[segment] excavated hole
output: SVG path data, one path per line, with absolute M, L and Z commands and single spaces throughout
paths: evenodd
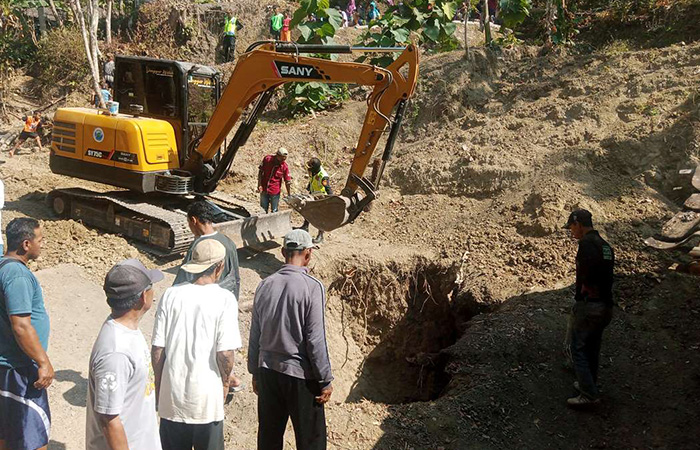
M 451 378 L 445 369 L 448 361 L 447 353 L 442 352 L 460 337 L 468 320 L 484 309 L 470 294 L 461 292 L 456 282 L 458 270 L 455 266 L 438 265 L 421 259 L 413 267 L 398 264 L 380 265 L 357 265 L 343 268 L 343 276 L 330 286 L 339 292 L 343 303 L 345 320 L 349 321 L 353 339 L 363 348 L 365 357 L 348 397 L 348 401 L 358 401 L 364 398 L 377 402 L 393 404 L 436 399 L 444 392 Z

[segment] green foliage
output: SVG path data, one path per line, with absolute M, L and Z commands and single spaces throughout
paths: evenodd
M 295 11 L 289 27 L 296 27 L 301 33 L 301 38 L 297 41 L 300 43 L 329 44 L 333 42 L 333 37 L 342 24 L 342 18 L 338 10 L 330 7 L 329 0 L 302 0 L 300 7 Z M 313 14 L 318 20 L 312 22 L 307 19 Z
M 400 4 L 389 7 L 383 17 L 370 23 L 368 28 L 360 37 L 362 44 L 368 46 L 379 46 L 386 47 L 406 45 L 409 41 L 412 33 L 416 34 L 420 43 L 429 50 L 436 52 L 450 51 L 458 48 L 458 42 L 454 35 L 457 25 L 451 21 L 457 10 L 457 1 L 437 0 L 432 3 L 428 0 L 406 0 Z M 396 55 L 382 54 L 370 59 L 370 63 L 385 66 L 390 63 Z M 376 31 L 371 28 L 376 25 L 382 31 Z M 364 61 L 368 57 L 362 56 L 358 61 Z
M 554 0 L 557 11 L 556 17 L 553 24 L 552 43 L 556 45 L 567 45 L 573 43 L 573 38 L 579 33 L 578 26 L 580 20 L 570 8 L 575 8 L 575 3 L 569 3 L 569 7 L 567 8 L 562 0 Z
M 342 20 L 339 10 L 330 7 L 329 0 L 302 0 L 300 6 L 294 13 L 290 26 L 295 27 L 300 31 L 301 35 L 297 42 L 304 44 L 332 44 L 336 31 L 342 26 Z M 332 85 L 316 82 L 308 83 L 292 83 L 284 85 L 284 96 L 280 102 L 280 106 L 291 114 L 296 116 L 340 106 L 349 96 L 347 85 Z M 315 21 L 307 20 L 312 15 L 316 17 Z M 328 58 L 328 55 L 314 55 L 321 58 Z
M 0 70 L 4 72 L 10 68 L 23 66 L 31 60 L 36 50 L 32 37 L 33 24 L 28 23 L 22 11 L 29 7 L 33 7 L 43 5 L 39 0 L 0 0 L 0 15 L 2 19 L 0 22 Z
M 517 45 L 522 44 L 521 40 L 517 38 L 513 32 L 507 32 L 493 41 L 493 44 L 505 48 L 511 48 Z M 504 31 L 510 31 L 509 29 Z
M 45 87 L 44 94 L 51 94 L 54 88 L 68 87 L 72 89 L 82 85 L 89 86 L 87 79 L 90 75 L 88 63 L 80 31 L 74 27 L 67 27 L 48 31 L 47 38 L 39 41 L 33 66 L 38 82 Z
M 522 23 L 529 16 L 532 5 L 530 0 L 500 0 L 499 7 L 499 17 L 503 20 L 503 24 L 508 28 L 514 30 L 516 26 Z
M 341 105 L 343 101 L 349 99 L 349 91 L 347 85 L 332 85 L 316 82 L 308 83 L 296 83 L 286 84 L 284 88 L 285 96 L 280 102 L 282 107 L 295 116 L 300 115 L 305 115 L 315 111 L 330 109 Z

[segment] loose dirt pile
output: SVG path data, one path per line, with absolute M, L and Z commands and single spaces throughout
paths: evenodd
M 336 379 L 335 403 L 328 408 L 331 448 L 632 448 L 650 447 L 691 448 L 698 442 L 700 345 L 695 280 L 665 271 L 674 255 L 646 250 L 641 239 L 654 233 L 672 213 L 676 169 L 694 165 L 700 146 L 700 44 L 618 54 L 563 54 L 540 56 L 528 48 L 498 53 L 477 51 L 468 62 L 461 52 L 424 58 L 419 89 L 375 206 L 351 225 L 329 234 L 311 269 L 329 288 L 327 327 Z M 572 394 L 573 375 L 562 371 L 560 351 L 571 294 L 575 245 L 560 229 L 570 209 L 590 208 L 596 224 L 615 247 L 618 263 L 615 290 L 619 307 L 604 340 L 602 378 L 605 405 L 593 414 L 566 411 L 564 400 Z M 80 223 L 54 220 L 42 200 L 53 187 L 96 185 L 49 174 L 46 154 L 29 154 L 26 150 L 0 167 L 6 190 L 5 223 L 19 214 L 42 218 L 48 238 L 38 269 L 70 261 L 86 268 L 97 283 L 111 264 L 129 255 L 150 258 L 126 240 L 84 228 Z M 366 105 L 358 100 L 336 111 L 288 121 L 263 120 L 237 157 L 232 174 L 221 189 L 254 200 L 258 160 L 283 145 L 289 149 L 294 190 L 305 187 L 304 161 L 319 155 L 339 189 L 345 180 Z M 250 448 L 255 438 L 255 397 L 246 391 L 228 409 L 227 439 L 231 448 Z M 244 266 L 263 277 L 279 265 L 274 252 L 241 253 Z M 151 259 L 151 263 L 170 268 L 177 262 Z M 242 313 L 243 330 L 246 334 L 250 315 Z

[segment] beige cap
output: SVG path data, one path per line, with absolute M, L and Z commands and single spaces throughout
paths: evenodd
M 288 156 L 288 151 L 286 148 L 282 147 L 280 147 L 277 152 L 276 154 L 280 156 Z
M 189 262 L 181 266 L 181 269 L 189 273 L 198 274 L 205 271 L 215 264 L 223 261 L 226 256 L 226 249 L 221 243 L 214 239 L 205 239 L 196 244 L 192 252 L 192 257 Z

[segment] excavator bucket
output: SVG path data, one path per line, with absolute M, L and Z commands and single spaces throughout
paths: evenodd
M 214 225 L 215 229 L 227 236 L 239 247 L 254 247 L 265 242 L 281 238 L 288 232 L 292 230 L 291 223 L 291 211 L 282 211 L 277 213 L 263 214 L 226 222 L 218 223 Z
M 308 222 L 319 230 L 330 231 L 345 225 L 350 219 L 349 209 L 350 205 L 350 200 L 346 197 L 334 195 L 329 196 L 315 197 L 311 195 L 292 195 L 284 199 L 292 208 L 303 216 Z

